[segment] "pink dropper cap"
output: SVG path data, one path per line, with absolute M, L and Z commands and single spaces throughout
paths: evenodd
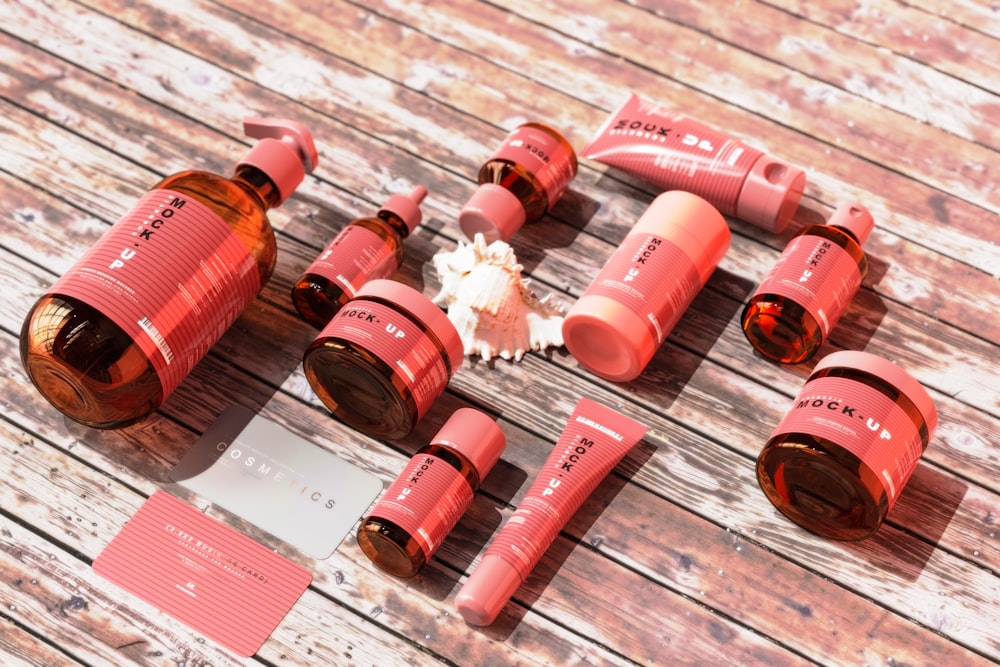
M 466 237 L 470 240 L 474 240 L 476 233 L 482 233 L 486 242 L 491 243 L 497 240 L 509 241 L 526 221 L 526 215 L 523 205 L 516 195 L 502 186 L 492 183 L 483 183 L 478 188 L 459 213 L 459 224 Z
M 781 233 L 790 222 L 798 206 L 806 184 L 806 176 L 802 170 L 765 154 L 756 160 L 745 180 L 737 200 L 736 216 L 744 220 L 774 233 Z
M 422 213 L 419 206 L 428 193 L 426 187 L 419 185 L 413 188 L 408 195 L 397 194 L 391 195 L 378 212 L 389 212 L 400 218 L 406 226 L 407 230 L 411 232 L 422 221 Z
M 478 626 L 487 626 L 494 622 L 506 604 L 523 582 L 514 567 L 498 556 L 486 554 L 460 590 L 456 598 L 456 608 L 467 623 Z
M 864 244 L 870 235 L 874 227 L 874 220 L 872 214 L 861 204 L 852 202 L 840 205 L 832 214 L 827 222 L 828 226 L 835 226 L 849 232 L 856 239 L 859 244 Z
M 280 198 L 279 205 L 287 199 L 303 180 L 305 174 L 313 171 L 318 163 L 318 153 L 310 133 L 304 125 L 291 120 L 276 118 L 246 118 L 244 122 L 244 131 L 246 135 L 260 140 L 238 164 L 254 166 L 264 172 L 277 188 Z

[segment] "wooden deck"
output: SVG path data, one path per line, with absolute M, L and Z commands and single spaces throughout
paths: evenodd
M 471 508 L 423 574 L 400 581 L 375 570 L 350 536 L 328 560 L 312 560 L 222 510 L 215 515 L 312 570 L 315 581 L 248 665 L 765 665 L 950 666 L 1000 663 L 1000 222 L 1000 13 L 980 0 L 675 2 L 586 0 L 431 1 L 219 0 L 17 0 L 4 3 L 0 34 L 0 378 L 0 664 L 12 665 L 234 665 L 244 661 L 93 573 L 90 564 L 150 493 L 173 486 L 167 473 L 227 404 L 244 405 L 389 482 L 455 407 L 472 404 L 497 414 L 510 445 Z M 807 194 L 790 229 L 777 237 L 733 219 L 732 249 L 643 375 L 630 384 L 609 384 L 582 370 L 563 349 L 492 364 L 468 360 L 415 434 L 397 443 L 371 441 L 333 420 L 311 395 L 299 361 L 314 332 L 297 318 L 288 298 L 291 283 L 339 228 L 414 184 L 426 184 L 425 221 L 408 240 L 400 279 L 433 296 L 438 289 L 430 257 L 457 242 L 457 212 L 473 190 L 478 166 L 512 127 L 533 119 L 559 128 L 578 149 L 631 90 L 677 108 L 808 170 Z M 321 153 L 320 167 L 271 218 L 279 234 L 278 270 L 261 295 L 155 416 L 121 432 L 93 431 L 68 422 L 30 386 L 18 360 L 18 333 L 28 308 L 142 193 L 167 174 L 196 167 L 227 174 L 251 142 L 240 135 L 244 115 L 294 116 L 311 128 Z M 756 486 L 753 460 L 812 367 L 773 366 L 752 353 L 737 324 L 741 307 L 795 231 L 851 198 L 871 208 L 878 226 L 866 246 L 873 270 L 825 349 L 865 349 L 899 362 L 928 388 L 940 412 L 940 427 L 903 496 L 876 537 L 859 543 L 834 543 L 807 534 L 779 516 Z M 455 594 L 506 516 L 517 506 L 581 394 L 606 403 L 650 425 L 648 436 L 575 516 L 493 627 L 468 627 L 454 610 Z M 512 243 L 538 291 L 577 298 L 657 191 L 583 159 L 578 177 L 547 220 L 521 230 Z

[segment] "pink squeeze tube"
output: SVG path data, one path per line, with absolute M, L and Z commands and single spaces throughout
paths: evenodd
M 640 441 L 647 431 L 647 427 L 624 415 L 584 397 L 579 400 L 555 447 L 516 511 L 508 520 L 458 594 L 455 605 L 467 623 L 480 626 L 490 625 L 532 570 L 568 520 L 628 451 Z
M 739 218 L 771 232 L 780 233 L 792 219 L 804 190 L 806 179 L 803 171 L 681 114 L 631 93 L 629 98 L 607 119 L 594 138 L 581 152 L 582 156 L 616 168 L 664 190 L 685 190 L 706 199 L 724 214 Z

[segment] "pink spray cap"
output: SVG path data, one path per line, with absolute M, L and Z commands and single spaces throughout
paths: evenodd
M 290 120 L 275 118 L 246 118 L 244 122 L 244 131 L 246 135 L 260 140 L 238 164 L 257 167 L 267 175 L 277 188 L 280 199 L 279 204 L 284 202 L 298 186 L 306 173 L 311 173 L 318 164 L 318 153 L 310 133 L 302 124 Z
M 508 241 L 526 221 L 526 214 L 523 206 L 517 196 L 502 186 L 491 183 L 484 183 L 478 187 L 459 214 L 459 224 L 466 237 L 473 241 L 476 233 L 482 233 L 487 243 L 499 240 Z
M 481 411 L 473 408 L 461 408 L 456 410 L 433 437 L 430 443 L 449 446 L 464 455 L 476 469 L 481 481 L 498 461 L 506 445 L 506 439 L 504 433 L 493 418 Z
M 471 625 L 486 626 L 494 622 L 506 604 L 521 585 L 522 580 L 515 568 L 498 556 L 486 554 L 460 590 L 456 598 L 456 606 L 463 619 Z
M 791 220 L 797 208 L 805 187 L 806 179 L 805 174 L 802 170 L 765 154 L 756 160 L 745 180 L 737 201 L 737 217 L 774 233 L 781 233 Z
M 404 223 L 410 232 L 422 221 L 422 213 L 419 206 L 428 193 L 426 187 L 419 185 L 413 188 L 408 195 L 397 194 L 391 195 L 378 212 L 389 212 L 399 217 Z
M 900 367 L 888 360 L 868 352 L 844 350 L 826 355 L 813 369 L 813 374 L 829 368 L 844 368 L 860 370 L 887 382 L 912 401 L 923 418 L 927 428 L 927 440 L 932 437 L 938 422 L 938 416 L 934 403 L 926 389 L 915 378 Z
M 859 244 L 864 244 L 874 228 L 874 220 L 872 214 L 861 204 L 851 202 L 839 206 L 832 214 L 827 224 L 846 230 L 855 237 Z

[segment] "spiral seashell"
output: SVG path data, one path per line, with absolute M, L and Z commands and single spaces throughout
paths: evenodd
M 446 308 L 448 316 L 460 334 L 467 355 L 480 355 L 486 362 L 495 357 L 520 361 L 525 352 L 563 344 L 561 328 L 566 308 L 549 294 L 540 300 L 528 286 L 530 281 L 522 276 L 522 268 L 509 244 L 499 240 L 487 245 L 482 234 L 476 234 L 472 242 L 461 241 L 454 251 L 440 251 L 431 259 L 442 287 L 433 302 Z

